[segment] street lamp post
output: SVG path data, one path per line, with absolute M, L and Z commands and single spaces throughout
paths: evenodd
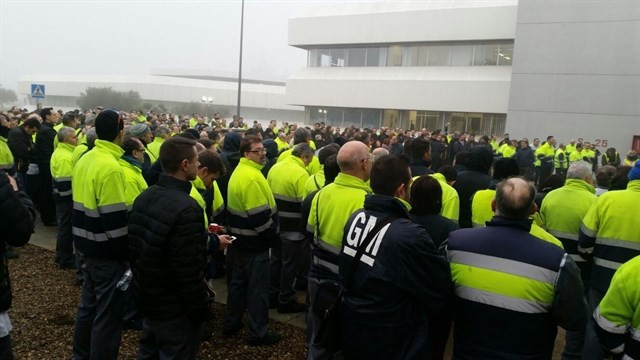
M 237 106 L 237 110 L 236 114 L 239 118 L 241 115 L 240 109 L 241 105 L 241 92 L 242 70 L 242 64 L 243 42 L 243 30 L 244 8 L 244 0 L 242 0 L 241 11 L 240 43 L 239 56 L 239 68 L 238 83 Z

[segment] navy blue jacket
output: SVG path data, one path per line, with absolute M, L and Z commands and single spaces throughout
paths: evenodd
M 365 200 L 364 208 L 353 214 L 345 227 L 342 250 L 339 261 L 341 283 L 346 286 L 346 293 L 340 310 L 343 336 L 343 348 L 346 359 L 406 359 L 429 358 L 431 351 L 429 341 L 428 314 L 440 311 L 445 308 L 451 293 L 451 277 L 447 260 L 439 254 L 426 231 L 419 225 L 411 221 L 404 205 L 396 198 L 380 195 L 368 195 Z M 398 218 L 381 229 L 365 252 L 352 279 L 346 279 L 351 272 L 356 247 L 364 239 L 375 223 L 390 215 Z

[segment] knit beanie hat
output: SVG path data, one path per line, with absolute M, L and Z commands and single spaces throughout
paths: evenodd
M 146 133 L 150 131 L 150 127 L 145 124 L 140 123 L 131 127 L 128 132 L 131 136 L 138 137 L 144 136 Z
M 628 177 L 629 181 L 638 180 L 640 180 L 640 161 L 636 161 L 634 166 L 628 174 Z
M 95 125 L 97 137 L 101 140 L 112 141 L 117 137 L 119 133 L 124 127 L 124 123 L 121 118 L 119 114 L 116 110 L 111 109 L 107 109 L 99 113 L 95 120 Z

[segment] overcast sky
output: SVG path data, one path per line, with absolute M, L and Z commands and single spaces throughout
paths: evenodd
M 216 1 L 185 1 L 75 0 L 60 1 L 52 0 L 0 0 L 0 83 L 6 88 L 16 89 L 18 79 L 25 74 L 88 74 L 149 75 L 153 69 L 204 69 L 218 74 L 236 76 L 237 72 L 240 24 L 240 0 Z M 246 0 L 245 11 L 243 77 L 270 80 L 283 80 L 297 69 L 306 66 L 306 51 L 287 46 L 287 19 L 310 8 L 326 7 L 336 3 L 329 1 L 288 0 L 284 1 Z

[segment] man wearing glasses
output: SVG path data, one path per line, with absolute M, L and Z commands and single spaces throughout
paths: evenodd
M 279 222 L 274 196 L 261 170 L 266 162 L 266 151 L 259 137 L 247 136 L 241 141 L 239 151 L 242 157 L 229 180 L 228 191 L 228 232 L 237 238 L 227 252 L 227 268 L 230 272 L 228 289 L 227 312 L 224 324 L 223 336 L 230 337 L 234 335 L 242 328 L 242 318 L 244 311 L 248 309 L 250 327 L 247 342 L 250 346 L 272 345 L 280 340 L 280 336 L 267 332 L 269 303 L 269 249 L 277 243 Z

